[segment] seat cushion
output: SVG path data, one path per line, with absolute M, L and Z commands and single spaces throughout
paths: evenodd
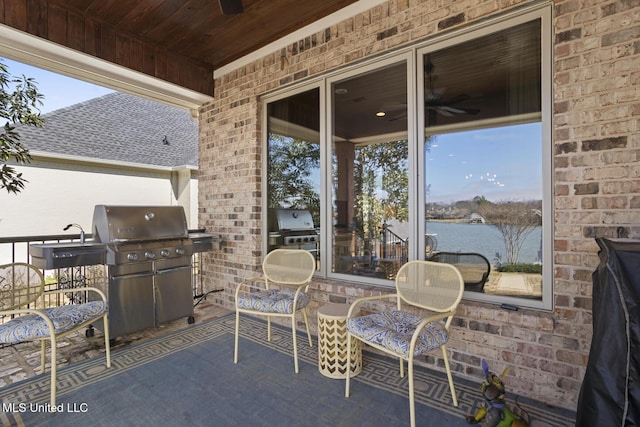
M 386 348 L 403 357 L 408 358 L 410 344 L 414 332 L 423 318 L 404 312 L 396 310 L 347 319 L 347 327 L 349 332 L 363 341 L 374 343 Z M 426 325 L 420 333 L 415 348 L 414 357 L 435 349 L 448 342 L 448 333 L 442 322 L 433 322 Z
M 244 296 L 238 297 L 237 306 L 241 309 L 251 310 L 266 313 L 292 314 L 293 310 L 293 304 L 295 296 L 295 291 L 289 289 L 275 290 L 265 290 L 254 292 Z M 308 294 L 301 291 L 298 295 L 298 300 L 296 306 L 296 311 L 307 306 L 310 300 Z
M 89 303 L 67 305 L 43 309 L 39 311 L 45 314 L 53 322 L 55 333 L 57 334 L 68 331 L 90 319 L 94 319 L 103 315 L 107 310 L 107 304 L 102 301 L 87 302 Z M 35 314 L 27 314 L 15 318 L 0 326 L 0 343 L 15 343 L 49 337 L 49 330 L 46 323 L 43 318 Z

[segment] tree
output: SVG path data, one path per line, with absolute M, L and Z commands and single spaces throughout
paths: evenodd
M 269 208 L 285 208 L 308 209 L 312 215 L 315 225 L 320 223 L 320 196 L 316 188 L 320 185 L 313 180 L 320 178 L 313 173 L 318 174 L 320 165 L 320 145 L 299 139 L 271 133 L 269 137 L 268 188 L 267 196 Z
M 6 65 L 0 60 L 0 117 L 6 121 L 0 135 L 0 189 L 4 189 L 9 193 L 17 194 L 23 189 L 27 180 L 13 167 L 8 165 L 9 160 L 13 160 L 19 164 L 26 164 L 32 160 L 28 150 L 20 143 L 20 136 L 15 127 L 16 124 L 39 127 L 43 126 L 44 121 L 40 116 L 40 111 L 38 106 L 42 104 L 43 95 L 38 92 L 37 84 L 34 79 L 25 76 L 17 77 L 11 75 Z
M 386 220 L 394 218 L 402 222 L 408 220 L 408 168 L 407 164 L 408 152 L 408 144 L 406 140 L 388 142 L 362 146 L 357 149 L 354 165 L 354 173 L 356 192 L 354 223 L 354 228 L 362 232 L 365 237 L 372 238 L 378 233 L 380 225 Z
M 516 264 L 518 260 L 520 250 L 525 239 L 536 227 L 541 225 L 541 217 L 535 212 L 540 210 L 540 202 L 525 202 L 507 201 L 496 203 L 487 202 L 485 198 L 479 205 L 480 214 L 484 217 L 488 224 L 496 228 L 502 235 L 505 246 L 507 262 L 509 264 Z

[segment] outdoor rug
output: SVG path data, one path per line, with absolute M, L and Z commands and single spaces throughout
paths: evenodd
M 397 360 L 363 351 L 363 371 L 352 379 L 350 399 L 344 398 L 344 380 L 326 378 L 318 370 L 317 345 L 310 349 L 304 335 L 299 337 L 300 374 L 294 374 L 290 330 L 275 326 L 272 332 L 272 343 L 266 342 L 266 322 L 246 316 L 242 317 L 238 364 L 233 364 L 234 314 L 222 317 L 112 352 L 112 368 L 106 369 L 103 355 L 59 369 L 58 400 L 55 411 L 49 407 L 49 373 L 0 389 L 2 425 L 49 426 L 89 425 L 94 426 L 343 426 L 405 426 L 409 424 L 408 381 L 399 377 Z M 464 415 L 473 414 L 482 403 L 479 387 L 482 377 L 475 382 L 454 378 L 460 407 L 452 407 L 446 376 L 438 372 L 417 368 L 416 373 L 416 418 L 418 426 L 468 426 Z M 531 416 L 532 426 L 573 426 L 576 414 L 520 398 L 519 405 Z

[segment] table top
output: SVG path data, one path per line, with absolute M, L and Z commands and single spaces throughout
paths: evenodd
M 349 304 L 335 303 L 328 303 L 319 307 L 317 310 L 318 315 L 325 317 L 339 317 L 346 318 L 350 306 Z

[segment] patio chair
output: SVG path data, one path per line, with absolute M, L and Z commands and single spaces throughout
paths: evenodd
M 489 277 L 491 269 L 490 263 L 486 257 L 478 253 L 438 252 L 429 259 L 430 261 L 447 263 L 455 266 L 460 272 L 463 278 L 465 285 L 465 290 L 469 291 L 482 292 L 485 284 Z
M 306 309 L 310 299 L 307 292 L 313 275 L 316 270 L 316 261 L 314 257 L 309 251 L 300 249 L 277 249 L 268 253 L 262 263 L 263 276 L 243 281 L 238 285 L 235 295 L 236 319 L 234 356 L 234 363 L 238 363 L 238 350 L 240 313 L 267 316 L 267 339 L 271 342 L 271 317 L 285 317 L 290 319 L 292 330 L 295 374 L 299 372 L 297 351 L 296 312 L 302 311 L 309 341 L 309 346 L 313 347 Z
M 396 293 L 379 296 L 364 297 L 353 302 L 347 316 L 347 355 L 350 360 L 352 340 L 357 339 L 374 348 L 400 358 L 400 376 L 404 378 L 404 360 L 408 365 L 408 373 L 411 427 L 415 426 L 415 409 L 413 367 L 414 358 L 436 349 L 441 349 L 454 407 L 458 405 L 445 344 L 448 340 L 448 331 L 457 307 L 464 291 L 464 283 L 459 271 L 452 265 L 419 260 L 405 263 L 399 270 L 395 278 Z M 385 299 L 392 298 L 396 300 L 396 309 L 354 317 L 353 313 L 364 312 L 360 306 L 364 302 Z M 350 374 L 347 369 L 345 389 L 345 396 L 350 397 Z M 349 359 L 346 366 L 351 366 Z
M 51 353 L 51 383 L 50 402 L 53 407 L 56 403 L 57 341 L 59 337 L 88 326 L 92 323 L 103 319 L 104 331 L 106 366 L 111 367 L 107 301 L 105 294 L 99 290 L 91 287 L 73 288 L 72 292 L 96 292 L 99 296 L 98 300 L 78 304 L 52 305 L 52 301 L 64 301 L 69 289 L 44 291 L 45 281 L 42 272 L 34 266 L 26 263 L 0 264 L 0 321 L 4 321 L 0 326 L 0 344 L 13 344 L 32 341 L 41 341 L 41 373 L 45 373 L 46 341 L 50 341 Z

